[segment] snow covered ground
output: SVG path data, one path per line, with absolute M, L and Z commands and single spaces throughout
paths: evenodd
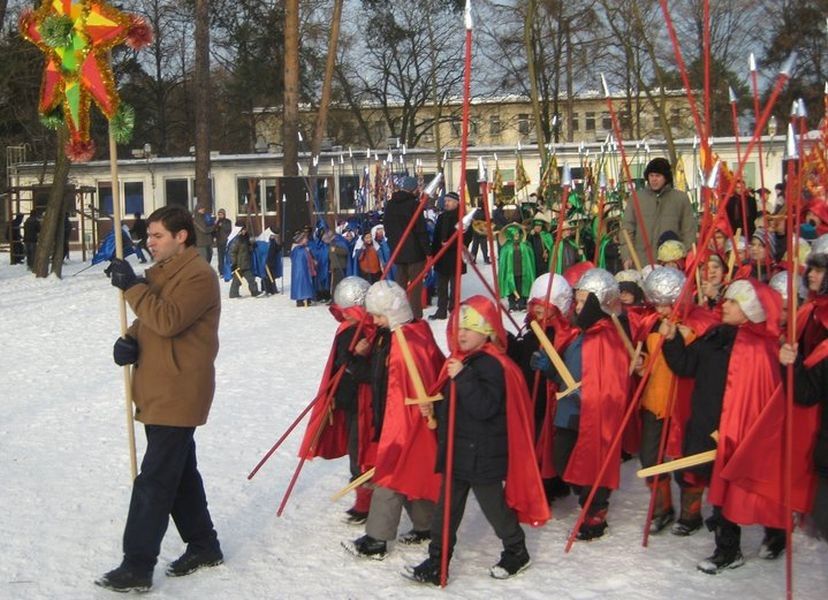
M 567 598 L 578 599 L 781 598 L 785 589 L 784 559 L 770 562 L 755 557 L 762 534 L 760 527 L 745 528 L 742 545 L 748 564 L 737 570 L 713 577 L 696 572 L 695 563 L 712 552 L 712 535 L 705 532 L 682 540 L 666 533 L 652 538 L 648 549 L 640 545 L 648 495 L 635 475 L 636 461 L 625 463 L 621 490 L 612 497 L 609 534 L 597 542 L 576 544 L 569 555 L 562 550 L 578 512 L 572 496 L 554 505 L 554 519 L 543 528 L 526 532 L 534 566 L 512 581 L 495 581 L 486 571 L 499 557 L 499 543 L 471 497 L 461 529 L 447 589 L 417 586 L 399 576 L 404 565 L 421 561 L 426 548 L 396 547 L 384 562 L 356 560 L 340 548 L 340 540 L 358 537 L 363 531 L 340 522 L 350 498 L 331 504 L 330 495 L 347 483 L 347 461 L 307 462 L 283 517 L 276 518 L 275 511 L 297 462 L 296 452 L 304 424 L 250 482 L 245 476 L 314 395 L 336 324 L 323 306 L 297 309 L 287 296 L 227 301 L 228 285 L 224 284 L 216 395 L 209 423 L 197 431 L 198 454 L 212 513 L 226 557 L 225 565 L 178 579 L 165 578 L 162 567 L 184 550 L 172 524 L 163 545 L 152 594 L 158 598 L 462 598 Z M 76 256 L 65 268 L 65 279 L 36 280 L 21 266 L 8 266 L 6 254 L 0 267 L 0 586 L 0 599 L 113 598 L 113 593 L 95 587 L 92 580 L 119 563 L 121 536 L 129 499 L 130 485 L 122 375 L 111 359 L 111 346 L 119 332 L 117 296 L 98 265 L 72 278 L 84 266 Z M 795 533 L 795 592 L 797 598 L 824 598 L 828 583 L 828 544 Z M 469 273 L 463 293 L 481 292 Z M 435 323 L 435 335 L 444 344 L 444 321 Z M 143 451 L 143 430 L 137 427 L 139 459 Z

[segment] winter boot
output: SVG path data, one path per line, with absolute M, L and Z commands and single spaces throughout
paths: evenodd
M 681 487 L 681 512 L 679 520 L 672 526 L 671 533 L 678 536 L 690 536 L 702 527 L 703 521 L 701 513 L 701 506 L 704 487 Z
M 341 544 L 346 550 L 357 557 L 368 558 L 375 560 L 383 560 L 387 555 L 387 545 L 386 541 L 375 539 L 367 534 L 353 541 L 344 541 Z
M 438 586 L 440 585 L 440 574 L 441 566 L 439 557 L 435 558 L 430 556 L 417 566 L 406 566 L 403 576 L 419 583 L 426 583 Z
M 758 556 L 763 559 L 772 560 L 779 557 L 786 547 L 786 530 L 780 529 L 765 527 L 765 534 L 758 552 Z
M 397 541 L 406 545 L 416 545 L 431 539 L 431 534 L 430 530 L 419 530 L 411 529 L 411 530 L 399 536 Z
M 603 536 L 608 526 L 606 519 L 607 509 L 601 509 L 587 516 L 579 529 L 577 536 L 577 540 L 588 541 L 599 538 Z
M 656 534 L 660 532 L 675 520 L 675 513 L 672 504 L 671 490 L 669 478 L 661 478 L 654 482 L 655 490 L 655 502 L 653 515 L 649 530 L 650 534 Z
M 135 570 L 123 564 L 118 567 L 108 572 L 94 582 L 98 586 L 117 592 L 148 592 L 152 586 L 152 571 L 147 572 Z
M 165 571 L 166 576 L 177 577 L 188 575 L 204 567 L 210 567 L 219 565 L 223 563 L 223 555 L 220 549 L 217 547 L 206 550 L 193 550 L 188 547 L 186 551 L 177 559 L 168 565 Z
M 490 575 L 496 579 L 508 579 L 526 570 L 531 564 L 531 560 L 525 545 L 521 544 L 520 548 L 510 549 L 506 549 L 501 553 L 501 557 L 498 563 L 490 568 Z
M 741 531 L 739 526 L 727 520 L 717 512 L 708 522 L 708 528 L 712 528 L 715 532 L 716 547 L 713 555 L 697 564 L 697 569 L 707 574 L 717 574 L 727 569 L 733 569 L 744 565 L 744 559 L 740 550 L 740 543 Z
M 543 479 L 544 489 L 547 501 L 550 505 L 554 500 L 568 496 L 571 493 L 570 486 L 559 477 L 557 476 L 550 479 Z
M 345 523 L 353 525 L 360 525 L 366 523 L 371 501 L 372 490 L 363 486 L 356 488 L 356 498 L 353 506 L 346 511 Z

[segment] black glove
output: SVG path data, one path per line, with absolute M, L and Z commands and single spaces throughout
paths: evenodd
M 530 358 L 529 365 L 531 369 L 543 372 L 547 371 L 551 366 L 551 362 L 547 354 L 542 351 L 534 351 Z
M 112 285 L 119 288 L 124 291 L 128 290 L 133 285 L 139 282 L 137 277 L 132 267 L 125 259 L 113 258 L 108 268 L 104 271 L 106 275 L 110 277 Z
M 238 270 L 238 266 L 236 264 L 232 264 L 231 267 L 231 272 Z
M 136 363 L 139 355 L 139 349 L 137 341 L 129 335 L 118 338 L 113 347 L 113 358 L 115 363 L 120 366 L 123 366 Z

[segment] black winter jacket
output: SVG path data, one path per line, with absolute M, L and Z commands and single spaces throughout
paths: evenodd
M 386 204 L 383 220 L 387 240 L 392 253 L 393 253 L 402 236 L 418 205 L 418 197 L 408 192 L 397 190 Z M 424 217 L 422 213 L 418 215 L 413 229 L 396 258 L 396 263 L 403 265 L 421 262 L 425 260 L 429 253 L 429 240 Z
M 691 400 L 691 413 L 686 426 L 683 444 L 683 452 L 685 456 L 705 451 L 716 449 L 717 444 L 709 435 L 718 429 L 729 362 L 738 327 L 722 324 L 711 329 L 686 347 L 682 336 L 678 332 L 672 340 L 665 341 L 663 348 L 663 355 L 670 369 L 680 377 L 695 378 L 695 385 Z M 691 469 L 695 472 L 709 475 L 712 471 L 712 463 Z
M 815 469 L 822 477 L 828 477 L 828 358 L 824 359 L 808 369 L 803 364 L 804 359 L 813 348 L 803 348 L 804 344 L 800 342 L 800 351 L 795 364 L 794 375 L 794 382 L 795 400 L 799 405 L 812 406 L 822 403 L 821 423 L 816 442 L 814 453 L 814 463 Z M 805 328 L 814 327 L 823 329 L 814 341 L 821 342 L 828 334 L 823 326 L 814 320 L 812 315 Z M 784 368 L 783 373 L 788 372 Z
M 464 360 L 464 367 L 454 380 L 456 384 L 456 406 L 453 471 L 453 478 L 475 483 L 490 483 L 504 480 L 507 472 L 508 460 L 505 384 L 503 369 L 498 360 L 480 351 Z M 448 427 L 448 402 L 443 400 L 435 405 L 438 422 L 438 444 L 437 472 L 444 472 Z M 450 381 L 441 392 L 447 401 L 450 396 Z

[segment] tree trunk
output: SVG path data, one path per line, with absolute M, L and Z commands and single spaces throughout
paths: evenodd
M 196 0 L 195 9 L 195 190 L 198 206 L 202 206 L 210 210 L 212 206 L 212 197 L 209 177 L 210 173 L 210 128 L 209 124 L 210 114 L 210 67 L 209 44 L 209 0 Z
M 322 140 L 325 134 L 331 95 L 332 83 L 335 67 L 342 10 L 343 0 L 334 0 L 334 4 L 330 30 L 326 66 L 314 131 L 311 141 L 311 156 L 317 156 L 320 152 Z M 317 168 L 312 162 L 309 171 L 312 177 L 316 176 Z
M 58 143 L 52 183 L 48 200 L 46 212 L 43 220 L 36 250 L 34 269 L 36 277 L 43 278 L 48 276 L 51 261 L 52 270 L 59 279 L 62 275 L 64 230 L 63 225 L 63 218 L 65 210 L 64 198 L 67 179 L 71 164 L 66 155 L 64 148 L 68 138 L 68 129 L 64 126 L 57 130 Z
M 7 0 L 0 0 L 0 30 L 4 29 L 3 28 L 7 6 Z
M 284 96 L 283 119 L 283 175 L 288 176 L 298 176 L 298 172 L 299 92 L 299 0 L 285 0 L 285 25 L 284 38 L 285 42 L 284 61 Z
M 535 51 L 533 39 L 534 24 L 536 15 L 536 0 L 528 0 L 527 5 L 527 12 L 524 25 L 524 44 L 527 57 L 527 73 L 530 83 L 530 93 L 535 123 L 536 139 L 542 167 L 546 165 L 547 157 L 547 152 L 543 137 L 542 121 L 540 107 L 540 103 L 538 91 L 537 76 L 535 66 Z

